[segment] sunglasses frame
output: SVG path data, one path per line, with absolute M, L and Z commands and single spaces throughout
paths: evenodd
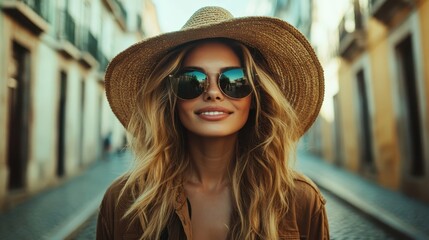
M 176 73 L 168 75 L 168 77 L 169 81 L 172 87 L 174 83 L 171 81 L 177 80 L 177 75 L 184 72 L 185 71 L 196 71 L 204 74 L 206 78 L 205 77 L 204 86 L 204 90 L 197 96 L 193 98 L 183 98 L 179 96 L 177 92 L 176 92 L 173 87 L 173 92 L 176 97 L 182 100 L 191 100 L 195 99 L 199 97 L 206 92 L 210 84 L 209 81 L 209 75 L 203 70 L 199 68 L 191 67 L 186 67 L 177 71 Z M 250 88 L 251 86 L 250 80 L 249 82 L 248 79 L 245 69 L 246 68 L 240 67 L 229 67 L 223 69 L 219 72 L 217 73 L 218 75 L 217 80 L 216 82 L 219 89 L 222 93 L 222 94 L 228 98 L 236 100 L 242 99 L 248 96 L 253 92 L 253 88 L 252 87 L 251 90 L 246 96 L 240 97 L 233 97 L 226 94 L 224 90 L 221 88 L 220 83 L 221 76 L 226 72 L 231 71 L 229 70 L 241 69 L 243 72 L 244 78 L 248 81 Z

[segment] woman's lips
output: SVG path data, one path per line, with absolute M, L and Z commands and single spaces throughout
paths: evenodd
M 219 107 L 213 108 L 215 107 L 211 107 L 207 108 L 199 109 L 198 111 L 194 112 L 202 119 L 210 121 L 216 121 L 224 119 L 228 117 L 232 112 L 226 109 L 222 108 L 217 108 Z

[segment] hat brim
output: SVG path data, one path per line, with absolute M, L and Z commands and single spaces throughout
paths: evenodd
M 270 72 L 274 73 L 280 79 L 276 79 L 283 90 L 285 96 L 296 112 L 300 124 L 301 136 L 310 127 L 317 117 L 324 97 L 324 82 L 323 71 L 318 59 L 311 45 L 302 34 L 291 25 L 279 19 L 268 17 L 243 17 L 195 28 L 190 28 L 174 32 L 170 32 L 146 39 L 129 47 L 112 59 L 106 70 L 105 83 L 107 98 L 114 113 L 126 128 L 135 108 L 137 92 L 142 81 L 146 79 L 160 59 L 171 49 L 188 42 L 209 38 L 227 38 L 237 40 L 250 47 L 257 49 L 267 61 Z

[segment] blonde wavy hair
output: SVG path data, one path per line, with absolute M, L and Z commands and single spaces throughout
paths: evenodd
M 225 39 L 212 39 L 226 44 L 236 51 L 247 71 L 253 90 L 253 105 L 246 124 L 239 132 L 234 163 L 230 173 L 233 210 L 228 239 L 278 239 L 282 236 L 281 227 L 284 217 L 288 211 L 293 193 L 293 185 L 294 172 L 289 165 L 294 161 L 296 140 L 299 135 L 296 113 L 284 96 L 272 73 L 268 72 L 267 65 L 257 51 L 236 41 Z M 134 166 L 126 174 L 126 181 L 120 196 L 126 191 L 130 191 L 134 201 L 124 216 L 134 220 L 138 219 L 142 222 L 144 229 L 141 239 L 159 239 L 174 213 L 174 204 L 177 192 L 182 186 L 182 177 L 190 163 L 186 145 L 186 132 L 175 111 L 176 98 L 168 84 L 167 76 L 178 70 L 187 53 L 195 46 L 206 39 L 181 46 L 167 53 L 154 69 L 149 79 L 143 80 L 137 99 L 136 109 L 132 116 L 128 127 L 130 147 L 135 153 Z

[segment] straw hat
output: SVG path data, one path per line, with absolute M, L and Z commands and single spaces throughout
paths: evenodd
M 288 23 L 276 18 L 266 17 L 251 17 L 235 18 L 225 9 L 218 7 L 204 7 L 194 13 L 180 31 L 170 32 L 146 39 L 131 46 L 113 58 L 107 69 L 105 79 L 105 87 L 108 100 L 113 111 L 123 125 L 127 127 L 128 123 L 136 105 L 136 95 L 142 81 L 146 81 L 155 64 L 171 49 L 188 42 L 201 39 L 212 38 L 227 38 L 237 40 L 250 47 L 258 50 L 265 59 L 271 72 L 298 115 L 302 135 L 310 127 L 318 115 L 324 97 L 324 81 L 322 68 L 310 44 L 300 32 Z

